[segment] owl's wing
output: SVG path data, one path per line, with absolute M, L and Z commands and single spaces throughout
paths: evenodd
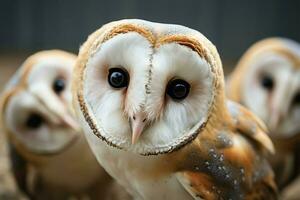
M 268 177 L 257 183 L 248 191 L 243 194 L 233 190 L 228 192 L 224 191 L 224 188 L 220 187 L 214 185 L 213 179 L 208 174 L 196 172 L 187 171 L 185 172 L 177 174 L 177 179 L 191 196 L 195 199 L 206 199 L 215 200 L 232 199 L 259 200 L 277 200 L 278 198 L 277 190 L 272 178 Z
M 273 179 L 264 179 L 253 186 L 252 190 L 247 193 L 245 199 L 248 200 L 267 200 L 265 199 L 272 200 L 278 200 L 279 198 L 275 183 L 274 184 Z M 273 184 L 270 184 L 271 183 Z
M 266 133 L 268 132 L 266 127 L 264 123 L 258 118 L 248 110 L 242 106 L 238 104 L 228 100 L 227 103 L 227 107 L 233 120 L 236 131 L 237 132 L 245 136 L 261 145 L 262 149 L 266 149 L 267 150 L 271 153 L 275 153 L 275 149 L 273 144 L 271 140 L 267 135 Z
M 195 199 L 206 199 L 215 200 L 220 199 L 219 195 L 220 195 L 214 187 L 213 179 L 208 175 L 204 173 L 198 172 L 187 171 L 183 172 L 177 173 L 177 179 L 191 196 Z
M 266 152 L 274 152 L 274 148 L 272 143 L 266 134 L 266 129 L 263 123 L 252 114 L 241 106 L 232 102 L 228 102 L 228 108 L 230 113 L 231 121 L 230 125 L 226 124 L 221 130 L 216 130 L 212 129 L 206 132 L 202 132 L 195 140 L 188 151 L 184 154 L 184 166 L 182 170 L 177 173 L 177 179 L 190 194 L 196 199 L 271 199 L 269 200 L 277 199 L 277 191 L 274 180 L 273 173 L 265 157 Z

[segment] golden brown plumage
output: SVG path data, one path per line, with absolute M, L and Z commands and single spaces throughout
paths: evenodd
M 140 20 L 122 20 L 107 24 L 91 35 L 81 49 L 75 69 L 73 81 L 73 98 L 75 109 L 85 130 L 89 143 L 98 159 L 107 171 L 122 184 L 137 199 L 223 199 L 277 199 L 277 193 L 273 178 L 273 173 L 265 157 L 267 153 L 274 152 L 273 144 L 267 136 L 265 126 L 252 114 L 244 108 L 227 100 L 224 94 L 224 80 L 222 66 L 219 56 L 214 46 L 202 35 L 198 32 L 184 27 L 153 23 Z M 169 44 L 175 44 L 181 48 L 186 49 L 192 54 L 196 54 L 207 63 L 213 78 L 212 83 L 212 98 L 208 105 L 207 115 L 193 127 L 188 127 L 190 132 L 179 136 L 174 142 L 157 149 L 147 149 L 143 152 L 135 151 L 135 143 L 128 147 L 108 136 L 109 131 L 104 131 L 103 124 L 96 114 L 97 107 L 89 101 L 90 93 L 85 91 L 90 83 L 86 83 L 88 65 L 90 70 L 92 61 L 103 48 L 105 43 L 119 36 L 124 36 L 129 33 L 136 33 L 146 39 L 152 50 L 151 59 L 159 49 Z M 150 63 L 149 78 L 145 86 L 145 94 L 151 96 L 154 90 L 152 84 L 154 71 Z M 106 65 L 96 64 L 92 67 L 102 68 L 98 79 L 106 79 L 108 72 L 109 63 L 104 62 Z M 166 100 L 155 104 L 157 110 L 163 111 L 167 103 Z M 127 93 L 122 100 L 121 108 L 126 107 L 128 95 Z M 124 89 L 124 93 L 129 92 L 130 88 L 135 86 L 129 84 L 128 88 Z M 159 116 L 150 123 L 155 123 L 163 117 Z M 197 84 L 192 82 L 191 91 Z M 96 88 L 92 88 L 94 93 L 98 92 Z M 107 85 L 98 85 L 104 89 Z M 125 110 L 121 116 L 128 114 Z M 144 129 L 151 129 L 151 125 Z
M 229 116 L 224 117 L 220 127 L 216 127 L 208 123 L 206 127 L 193 142 L 185 147 L 181 156 L 184 161 L 180 161 L 185 165 L 179 167 L 187 184 L 192 192 L 207 199 L 256 199 L 250 197 L 255 194 L 258 199 L 276 199 L 276 187 L 273 180 L 273 173 L 264 157 L 266 150 L 273 152 L 273 145 L 265 134 L 265 128 L 251 113 L 233 102 L 228 103 Z M 256 194 L 258 190 L 266 191 Z M 220 124 L 215 122 L 212 124 Z

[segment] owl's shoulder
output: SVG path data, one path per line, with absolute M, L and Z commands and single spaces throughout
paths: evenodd
M 277 192 L 273 177 L 273 173 L 266 159 L 266 153 L 274 151 L 273 145 L 266 133 L 267 131 L 263 123 L 249 111 L 238 104 L 228 101 L 227 106 L 230 120 L 226 125 L 222 126 L 222 130 L 217 130 L 218 128 L 204 131 L 198 136 L 185 154 L 184 169 L 178 175 L 178 180 L 183 186 L 193 197 L 203 199 L 217 199 L 221 197 L 236 199 L 250 199 L 254 198 L 261 199 L 277 199 Z

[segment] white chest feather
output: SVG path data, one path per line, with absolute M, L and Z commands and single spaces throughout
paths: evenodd
M 149 174 L 154 174 L 153 171 L 157 162 L 160 162 L 158 156 L 143 156 L 124 151 L 113 147 L 108 146 L 105 142 L 102 141 L 93 134 L 86 134 L 91 147 L 98 160 L 108 173 L 116 179 L 128 192 L 132 194 L 135 199 L 139 199 L 148 200 L 155 199 L 159 200 L 168 199 L 178 200 L 187 199 L 193 199 L 182 186 L 178 181 L 175 174 L 170 174 L 155 176 L 149 176 Z

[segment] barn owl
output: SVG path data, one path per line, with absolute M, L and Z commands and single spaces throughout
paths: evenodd
M 72 54 L 58 50 L 50 50 L 36 53 L 28 58 L 8 83 L 1 97 L 1 124 L 2 130 L 8 135 L 10 146 L 10 151 L 13 170 L 18 187 L 33 199 L 65 199 L 69 196 L 89 196 L 93 199 L 104 199 L 107 191 L 112 182 L 109 176 L 100 166 L 92 153 L 78 124 L 73 117 L 71 106 L 71 98 L 70 81 L 73 67 L 75 62 L 76 56 Z
M 265 133 L 265 127 L 255 116 L 239 105 L 225 99 L 222 65 L 217 51 L 211 42 L 198 32 L 183 26 L 156 23 L 140 20 L 122 20 L 107 24 L 92 34 L 82 47 L 75 66 L 72 87 L 74 109 L 83 128 L 89 143 L 100 164 L 136 199 L 174 199 L 276 199 L 276 188 L 273 181 L 273 174 L 265 158 L 266 153 L 273 151 L 273 145 Z
M 271 157 L 272 164 L 274 168 L 278 184 L 282 187 L 292 179 L 295 174 L 295 166 L 299 165 L 295 159 L 295 154 L 300 143 L 300 75 L 300 45 L 292 40 L 281 38 L 269 38 L 256 43 L 244 54 L 231 75 L 227 86 L 228 95 L 232 100 L 237 101 L 246 106 L 263 120 L 267 125 L 270 131 L 270 136 L 273 140 L 276 149 L 276 153 L 275 157 Z

